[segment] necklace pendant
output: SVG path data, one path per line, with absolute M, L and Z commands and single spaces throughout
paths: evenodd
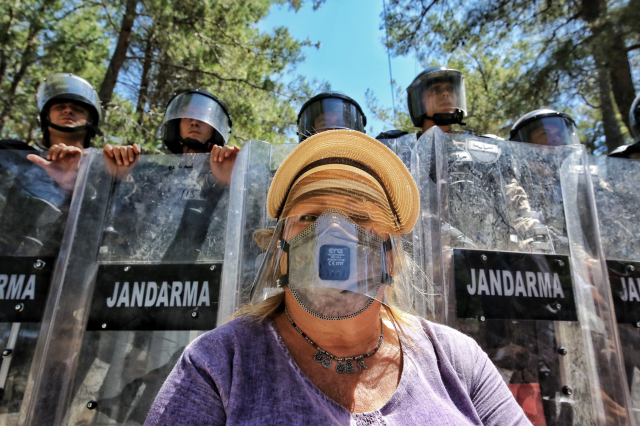
M 313 357 L 316 362 L 321 363 L 324 361 L 324 357 L 323 353 L 319 351 L 319 352 L 314 355 L 314 357 Z
M 368 370 L 368 366 L 367 368 L 364 362 L 364 359 L 359 359 L 357 363 L 359 369 L 359 373 L 361 373 L 363 368 Z
M 322 362 L 323 367 L 328 368 L 330 368 L 332 364 L 332 361 L 330 357 L 325 357 L 325 358 Z
M 346 367 L 346 372 L 349 374 L 354 373 L 354 367 L 351 360 L 347 360 Z
M 343 361 L 338 361 L 338 363 L 336 367 L 336 371 L 340 374 L 344 374 L 347 370 L 346 366 L 341 362 Z

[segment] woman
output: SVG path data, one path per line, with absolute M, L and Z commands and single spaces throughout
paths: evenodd
M 252 304 L 241 309 L 230 322 L 198 338 L 187 349 L 159 393 L 145 424 L 356 424 L 360 425 L 425 424 L 530 424 L 493 365 L 473 340 L 447 327 L 435 324 L 408 314 L 411 292 L 408 266 L 399 244 L 399 234 L 411 232 L 419 214 L 419 195 L 414 181 L 403 163 L 384 145 L 361 133 L 342 129 L 313 135 L 290 154 L 275 175 L 267 198 L 267 212 L 279 221 L 252 291 Z

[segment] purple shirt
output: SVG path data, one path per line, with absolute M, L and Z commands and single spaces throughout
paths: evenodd
M 144 425 L 311 425 L 320 424 L 361 425 L 481 425 L 531 425 L 496 369 L 487 356 L 471 338 L 451 328 L 419 319 L 421 328 L 404 329 L 416 348 L 403 342 L 403 370 L 397 390 L 382 408 L 369 413 L 353 414 L 322 393 L 305 375 L 295 363 L 271 320 L 256 324 L 240 318 L 202 335 L 188 346 L 157 396 Z

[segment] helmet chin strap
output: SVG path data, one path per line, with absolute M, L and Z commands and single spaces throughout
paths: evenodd
M 103 134 L 97 126 L 95 126 L 89 122 L 85 125 L 73 127 L 64 127 L 53 123 L 49 120 L 47 120 L 47 127 L 53 128 L 55 130 L 66 133 L 75 133 L 84 131 L 89 130 L 93 130 L 98 136 L 103 136 Z
M 456 110 L 455 112 L 449 113 L 436 113 L 432 116 L 424 115 L 424 119 L 429 119 L 433 121 L 435 125 L 440 126 L 445 126 L 454 124 L 467 125 L 462 120 L 464 116 L 463 112 L 460 110 Z
M 211 142 L 212 138 L 205 142 L 201 142 L 196 139 L 190 138 L 184 138 L 180 136 L 179 140 L 181 144 L 185 146 L 190 149 L 197 150 L 205 150 L 206 152 L 210 152 L 216 144 Z

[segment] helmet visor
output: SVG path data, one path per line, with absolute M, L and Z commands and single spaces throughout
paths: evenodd
M 361 212 L 357 214 L 350 214 L 334 208 L 321 211 L 326 206 L 323 202 L 315 203 L 311 200 L 297 210 L 303 214 L 293 215 L 279 221 L 267 252 L 251 292 L 252 304 L 268 298 L 283 287 L 288 287 L 296 299 L 307 311 L 320 318 L 330 320 L 343 319 L 357 315 L 369 307 L 375 299 L 386 304 L 385 288 L 393 282 L 391 278 L 396 252 L 394 238 L 389 234 L 377 230 L 374 222 Z
M 175 96 L 167 108 L 162 126 L 166 131 L 166 124 L 172 120 L 186 118 L 198 120 L 203 122 L 213 127 L 216 131 L 220 133 L 226 143 L 229 139 L 231 128 L 230 130 L 229 118 L 227 114 L 220 104 L 210 97 L 196 93 L 185 93 Z
M 298 129 L 301 140 L 320 132 L 335 129 L 349 129 L 364 132 L 364 122 L 363 115 L 354 104 L 343 99 L 339 98 L 325 98 L 317 101 L 306 107 L 300 115 L 298 125 Z
M 534 120 L 521 127 L 511 139 L 515 141 L 527 142 L 540 145 L 553 146 L 558 146 L 580 144 L 580 142 L 575 124 L 571 121 L 565 118 L 564 117 L 546 117 Z
M 418 117 L 425 115 L 432 116 L 439 113 L 452 113 L 459 110 L 463 111 L 464 115 L 467 116 L 466 96 L 464 78 L 461 72 L 450 70 L 443 70 L 429 73 L 416 79 L 407 89 L 408 95 L 409 107 L 413 116 Z
M 74 100 L 83 102 L 93 106 L 96 110 L 98 114 L 98 118 L 102 119 L 101 106 L 97 93 L 91 85 L 85 80 L 72 74 L 55 74 L 45 79 L 39 86 L 36 94 L 38 111 L 41 112 L 49 101 L 55 98 Z

